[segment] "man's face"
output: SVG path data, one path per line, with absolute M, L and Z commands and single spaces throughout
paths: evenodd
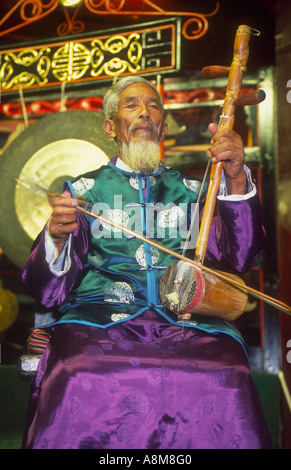
M 120 93 L 117 114 L 114 120 L 105 120 L 104 129 L 109 136 L 117 139 L 118 143 L 122 142 L 128 145 L 130 142 L 150 141 L 159 142 L 164 139 L 167 131 L 167 127 L 164 121 L 163 111 L 158 97 L 154 90 L 145 84 L 139 83 L 129 86 Z

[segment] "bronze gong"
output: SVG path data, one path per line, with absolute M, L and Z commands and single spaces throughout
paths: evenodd
M 17 266 L 22 268 L 31 248 L 32 242 L 43 227 L 50 214 L 51 208 L 47 198 L 39 192 L 33 192 L 16 183 L 14 177 L 24 181 L 34 187 L 39 186 L 47 191 L 57 193 L 63 192 L 63 181 L 101 166 L 118 153 L 117 145 L 114 140 L 107 137 L 102 128 L 104 117 L 103 111 L 91 111 L 75 110 L 51 114 L 42 118 L 25 129 L 20 135 L 15 138 L 5 150 L 0 160 L 0 195 L 1 199 L 0 216 L 0 245 L 7 257 Z

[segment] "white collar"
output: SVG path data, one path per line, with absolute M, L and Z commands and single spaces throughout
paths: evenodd
M 118 168 L 127 172 L 134 172 L 134 170 L 130 167 L 122 160 L 118 156 L 116 163 L 116 167 L 118 167 Z
M 118 168 L 124 171 L 133 173 L 137 173 L 139 172 L 135 171 L 129 166 L 119 157 L 117 157 L 116 166 Z M 159 167 L 157 167 L 153 172 L 152 174 L 156 173 L 159 169 Z

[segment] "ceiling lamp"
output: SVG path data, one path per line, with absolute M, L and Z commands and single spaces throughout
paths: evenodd
M 63 6 L 68 7 L 76 6 L 78 4 L 83 0 L 60 0 L 60 2 Z

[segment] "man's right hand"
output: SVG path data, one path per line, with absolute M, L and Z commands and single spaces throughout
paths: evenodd
M 78 224 L 77 222 L 75 208 L 78 204 L 76 200 L 71 197 L 71 192 L 65 191 L 62 195 L 54 197 L 50 201 L 53 209 L 52 214 L 49 221 L 48 228 L 51 237 L 58 250 L 58 253 L 60 253 L 65 243 L 67 236 L 74 231 L 78 229 Z

